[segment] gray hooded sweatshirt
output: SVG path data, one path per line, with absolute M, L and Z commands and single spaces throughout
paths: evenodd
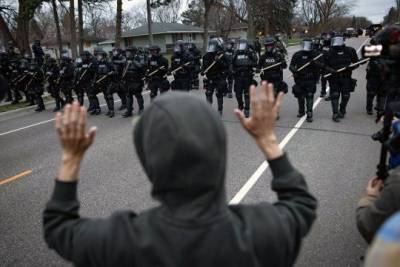
M 302 238 L 308 233 L 315 218 L 316 200 L 308 191 L 306 183 L 302 175 L 292 167 L 286 155 L 269 162 L 273 174 L 272 189 L 277 193 L 278 201 L 273 204 L 265 202 L 249 205 L 228 205 L 224 189 L 227 153 L 225 129 L 218 114 L 210 108 L 209 104 L 185 93 L 171 93 L 160 97 L 147 109 L 139 120 L 134 131 L 134 141 L 139 158 L 152 185 L 152 196 L 160 202 L 159 206 L 138 214 L 132 211 L 117 211 L 108 218 L 100 219 L 80 218 L 79 213 L 79 203 L 77 197 L 77 183 L 64 183 L 56 180 L 54 192 L 43 213 L 45 239 L 49 247 L 57 251 L 59 255 L 79 266 L 124 266 L 207 267 L 236 266 L 240 267 L 263 266 L 292 266 L 298 254 Z

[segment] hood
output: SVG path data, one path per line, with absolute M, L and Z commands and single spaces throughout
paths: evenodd
M 206 219 L 221 212 L 226 202 L 224 185 L 226 162 L 226 135 L 224 127 L 218 114 L 212 110 L 208 103 L 186 93 L 171 92 L 157 98 L 143 114 L 137 123 L 134 132 L 134 141 L 137 153 L 144 169 L 152 185 L 152 196 L 161 202 L 163 207 L 174 217 L 181 219 Z

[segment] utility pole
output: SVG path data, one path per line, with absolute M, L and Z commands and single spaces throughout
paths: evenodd
M 146 0 L 147 16 L 148 29 L 149 41 L 150 45 L 154 44 L 153 43 L 152 27 L 152 23 L 151 12 L 150 0 Z

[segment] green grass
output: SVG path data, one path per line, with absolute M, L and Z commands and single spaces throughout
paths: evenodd
M 303 39 L 299 38 L 291 38 L 293 39 L 289 39 L 287 40 L 287 44 L 288 48 L 290 46 L 298 45 L 301 41 Z
M 1 105 L 0 108 L 0 113 L 10 111 L 19 109 L 23 108 L 28 107 L 28 104 L 26 103 L 21 102 L 19 103 L 14 105 L 10 104 Z M 48 102 L 52 101 L 54 99 L 50 96 L 44 96 L 43 99 L 45 103 Z

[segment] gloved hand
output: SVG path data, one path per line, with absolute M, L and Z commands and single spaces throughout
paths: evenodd
M 289 69 L 294 75 L 297 71 L 297 68 L 294 66 L 290 66 Z

